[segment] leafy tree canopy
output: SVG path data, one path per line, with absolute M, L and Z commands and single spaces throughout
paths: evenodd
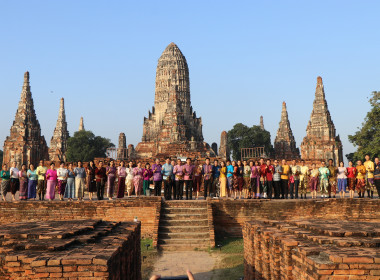
M 366 154 L 370 155 L 372 159 L 375 157 L 380 156 L 380 91 L 374 91 L 369 101 L 371 106 L 371 110 L 367 114 L 361 128 L 353 135 L 348 136 L 349 141 L 356 147 L 357 147 L 357 151 L 346 155 L 347 158 L 355 162 L 358 160 L 363 160 Z
M 111 143 L 110 139 L 104 138 L 100 136 L 96 136 L 90 131 L 84 130 L 74 132 L 74 136 L 68 139 L 66 157 L 68 162 L 73 162 L 81 160 L 82 161 L 88 161 L 93 159 L 96 157 L 106 157 L 106 149 L 110 147 L 114 147 L 114 143 Z
M 241 149 L 245 148 L 264 147 L 267 155 L 271 154 L 273 150 L 273 147 L 271 143 L 271 137 L 270 132 L 266 131 L 255 125 L 251 127 L 249 127 L 241 123 L 237 123 L 239 124 L 235 124 L 233 128 L 227 132 L 228 138 L 228 147 L 232 153 L 233 159 L 237 160 L 241 158 Z

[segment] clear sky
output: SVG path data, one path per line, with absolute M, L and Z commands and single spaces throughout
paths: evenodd
M 171 42 L 175 42 L 186 57 L 189 66 L 192 104 L 198 116 L 202 117 L 204 138 L 208 143 L 219 142 L 221 131 L 231 129 L 234 124 L 240 122 L 250 126 L 259 123 L 259 117 L 263 114 L 265 127 L 269 131 L 274 141 L 280 119 L 282 102 L 286 100 L 291 125 L 298 147 L 305 135 L 314 97 L 317 75 L 323 76 L 327 101 L 337 132 L 342 138 L 344 155 L 355 150 L 346 136 L 354 133 L 361 124 L 370 107 L 367 98 L 373 90 L 380 90 L 380 1 L 157 1 L 38 1 L 0 1 L 0 95 L 1 99 L 0 120 L 0 143 L 4 141 L 12 124 L 20 97 L 24 71 L 30 71 L 31 85 L 36 112 L 48 145 L 57 120 L 60 97 L 64 97 L 70 136 L 78 129 L 80 117 L 84 117 L 85 128 L 110 139 L 116 144 L 119 133 L 125 132 L 128 144 L 136 144 L 141 140 L 143 119 L 154 102 L 155 73 L 157 61 L 165 47 Z

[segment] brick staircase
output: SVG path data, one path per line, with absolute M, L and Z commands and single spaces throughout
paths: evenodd
M 158 231 L 158 249 L 165 250 L 183 250 L 208 249 L 212 243 L 214 237 L 210 230 L 208 207 L 206 201 L 167 201 L 162 203 L 161 213 Z

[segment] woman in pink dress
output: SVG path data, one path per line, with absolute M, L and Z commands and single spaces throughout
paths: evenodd
M 134 172 L 133 182 L 135 189 L 136 196 L 140 195 L 142 190 L 143 184 L 143 168 L 141 168 L 141 162 L 138 162 L 137 167 L 134 168 Z
M 26 165 L 24 164 L 23 164 L 20 171 L 19 172 L 19 185 L 20 183 L 19 198 L 21 200 L 27 200 L 28 187 L 28 181 Z
M 50 165 L 50 169 L 48 169 L 46 173 L 47 183 L 46 198 L 50 200 L 48 201 L 51 201 L 55 199 L 55 190 L 57 183 L 57 172 L 54 167 L 55 167 L 55 164 L 52 162 Z

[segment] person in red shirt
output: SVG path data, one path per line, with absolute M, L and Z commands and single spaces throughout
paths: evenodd
M 264 162 L 264 160 L 262 157 L 260 160 L 260 194 L 264 195 L 263 196 L 263 198 L 267 198 L 267 190 L 266 179 L 266 175 L 268 167 L 267 166 Z
M 355 167 L 353 167 L 353 165 L 352 161 L 349 161 L 349 166 L 347 169 L 347 176 L 348 186 L 350 197 L 350 198 L 354 198 L 355 189 L 356 181 L 356 177 L 357 171 Z
M 271 161 L 269 158 L 267 161 L 266 178 L 267 194 L 267 198 L 270 199 L 272 198 L 273 182 L 273 175 L 275 170 L 273 165 L 271 165 Z

